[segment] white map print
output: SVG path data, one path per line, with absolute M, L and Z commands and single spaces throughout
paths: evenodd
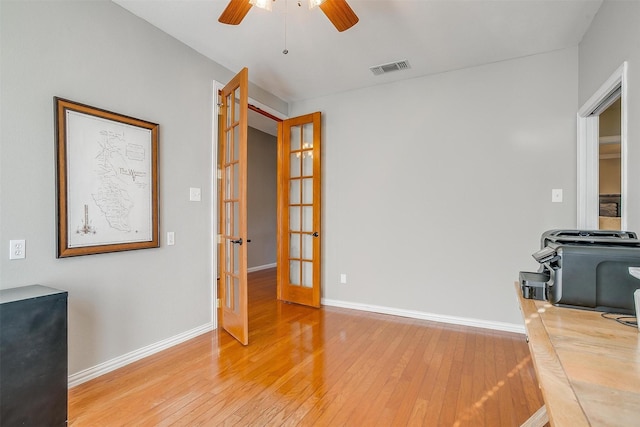
M 152 200 L 150 188 L 151 182 L 151 134 L 150 130 L 116 122 L 72 111 L 67 111 L 68 159 L 68 235 L 69 247 L 73 247 L 147 241 L 152 240 Z

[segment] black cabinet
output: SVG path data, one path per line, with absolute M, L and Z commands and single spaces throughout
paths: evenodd
M 68 369 L 67 364 L 67 292 L 38 285 L 0 290 L 0 427 L 22 426 L 37 427 L 42 426 L 49 427 L 66 426 L 67 420 Z

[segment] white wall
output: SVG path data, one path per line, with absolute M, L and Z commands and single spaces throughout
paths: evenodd
M 494 322 L 521 324 L 513 286 L 519 271 L 538 268 L 530 255 L 538 248 L 540 233 L 551 228 L 575 228 L 576 204 L 576 175 L 577 47 L 564 50 L 314 99 L 292 105 L 291 116 L 319 110 L 323 113 L 323 240 L 323 299 L 373 305 Z M 551 189 L 564 188 L 564 203 L 551 203 Z M 339 273 L 347 273 L 348 284 L 339 284 Z
M 604 1 L 579 47 L 579 105 L 584 104 L 624 61 L 628 61 L 628 132 L 627 136 L 628 146 L 628 215 L 627 222 L 629 230 L 640 232 L 640 165 L 640 123 L 637 119 L 640 115 L 640 49 L 638 43 L 640 39 L 640 1 Z
M 0 288 L 9 288 L 37 283 L 69 291 L 69 373 L 73 374 L 196 328 L 211 326 L 212 258 L 211 174 L 212 142 L 213 80 L 226 82 L 234 74 L 204 57 L 109 1 L 71 1 L 17 2 L 1 0 L 0 4 L 1 20 L 1 109 Z M 54 95 L 160 124 L 159 155 L 161 248 L 63 259 L 56 259 Z M 9 239 L 26 239 L 26 260 L 9 261 L 6 250 Z M 287 104 L 252 85 L 251 97 L 286 113 Z M 188 202 L 189 187 L 202 187 L 203 198 L 201 203 Z M 175 231 L 176 245 L 168 247 L 164 244 L 165 231 Z

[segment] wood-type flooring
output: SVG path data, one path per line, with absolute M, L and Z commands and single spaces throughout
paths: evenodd
M 75 387 L 69 391 L 69 426 L 128 426 L 469 426 L 478 427 L 519 426 L 543 404 L 524 335 L 330 307 L 312 308 L 276 301 L 275 268 L 251 273 L 249 279 L 250 344 L 244 347 L 219 328 Z

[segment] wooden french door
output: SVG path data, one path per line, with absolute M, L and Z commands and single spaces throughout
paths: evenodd
M 247 131 L 248 109 L 248 69 L 244 67 L 221 91 L 221 107 L 222 145 L 220 162 L 222 175 L 221 181 L 220 226 L 220 276 L 221 326 L 244 345 L 248 344 L 247 248 L 246 242 L 247 228 L 247 206 L 246 202 L 247 174 Z
M 321 215 L 321 112 L 311 114 L 285 120 L 279 124 L 278 161 L 278 278 L 277 288 L 278 299 L 316 307 L 320 307 Z

